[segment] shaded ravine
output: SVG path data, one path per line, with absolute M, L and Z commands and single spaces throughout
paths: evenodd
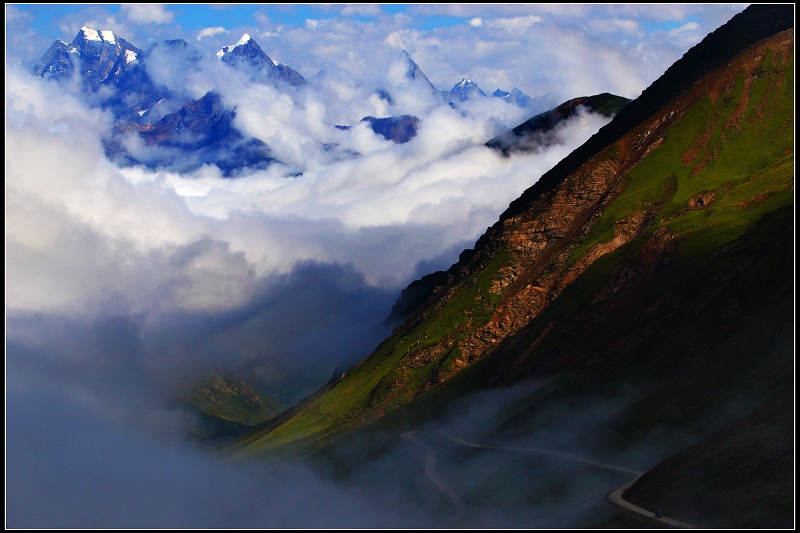
M 582 457 L 555 451 L 537 448 L 524 448 L 481 445 L 476 443 L 472 443 L 450 435 L 444 435 L 451 440 L 466 447 L 513 451 L 534 453 L 554 456 L 573 461 L 611 470 L 635 475 L 634 479 L 610 493 L 608 497 L 609 501 L 624 508 L 652 519 L 658 520 L 675 527 L 694 529 L 696 526 L 665 517 L 658 517 L 653 513 L 624 500 L 622 496 L 626 490 L 632 486 L 645 473 L 619 466 L 590 460 Z

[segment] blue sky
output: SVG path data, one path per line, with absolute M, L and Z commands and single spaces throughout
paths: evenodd
M 410 27 L 426 30 L 462 24 L 473 17 L 465 15 L 461 16 L 443 14 L 422 10 L 418 4 L 382 4 L 354 9 L 352 13 L 343 14 L 345 6 L 339 5 L 304 4 L 246 4 L 234 5 L 182 4 L 164 4 L 165 11 L 173 14 L 172 21 L 188 31 L 197 31 L 203 28 L 214 26 L 225 26 L 232 27 L 250 24 L 256 13 L 264 13 L 276 24 L 291 25 L 303 25 L 307 19 L 319 20 L 335 18 L 342 15 L 352 20 L 368 22 L 390 15 L 405 14 L 409 16 L 408 23 Z M 44 4 L 11 4 L 17 9 L 35 16 L 33 26 L 39 33 L 57 35 L 65 17 L 104 8 L 109 14 L 117 15 L 122 5 Z M 672 21 L 662 23 L 662 29 L 668 29 L 678 23 Z

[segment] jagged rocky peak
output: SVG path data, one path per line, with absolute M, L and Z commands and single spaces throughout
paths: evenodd
M 39 61 L 33 68 L 34 74 L 41 77 L 46 77 L 50 78 L 55 77 L 64 72 L 72 72 L 73 66 L 70 55 L 77 52 L 74 47 L 60 40 L 56 40 L 45 53 Z
M 139 62 L 141 50 L 116 35 L 110 30 L 97 30 L 83 25 L 72 42 L 68 44 L 59 40 L 55 41 L 34 67 L 33 71 L 36 75 L 57 78 L 70 76 L 77 64 L 81 75 L 92 88 L 111 79 L 119 78 L 128 69 Z
M 450 97 L 451 101 L 455 101 L 464 102 L 474 96 L 487 96 L 474 81 L 464 78 L 450 90 Z
M 121 56 L 132 61 L 140 52 L 140 50 L 115 34 L 110 30 L 97 30 L 84 26 L 79 31 L 71 45 L 75 53 L 78 53 L 82 59 L 96 58 L 101 59 L 105 50 L 112 50 L 115 52 L 109 52 L 115 57 Z M 132 54 L 125 54 L 129 50 Z
M 506 102 L 511 103 L 520 107 L 529 107 L 533 99 L 528 95 L 516 87 L 514 87 L 510 93 L 499 88 L 494 91 L 491 96 L 499 98 Z
M 232 53 L 235 56 L 250 56 L 254 57 L 260 54 L 259 52 L 265 56 L 266 55 L 257 43 L 252 38 L 249 34 L 245 33 L 234 45 L 225 46 L 217 52 L 216 56 L 220 59 L 225 60 L 225 57 Z
M 408 67 L 406 75 L 409 79 L 423 78 L 428 79 L 416 63 L 411 57 L 409 53 L 404 49 L 402 53 L 403 58 L 407 61 Z
M 306 80 L 296 71 L 284 64 L 270 58 L 250 35 L 245 33 L 236 44 L 225 46 L 216 53 L 217 58 L 236 67 L 246 66 L 257 73 L 264 74 L 269 78 L 282 80 L 295 87 L 306 85 Z
M 410 80 L 420 80 L 431 92 L 433 94 L 438 96 L 440 93 L 412 58 L 408 52 L 404 49 L 401 52 L 403 58 L 407 63 L 407 68 L 405 77 Z

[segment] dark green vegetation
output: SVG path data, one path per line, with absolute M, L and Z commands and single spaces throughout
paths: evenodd
M 496 444 L 513 442 L 544 449 L 572 447 L 576 453 L 645 470 L 673 455 L 666 465 L 635 488 L 642 505 L 670 509 L 670 517 L 712 527 L 792 523 L 792 477 L 779 474 L 791 458 L 793 420 L 788 409 L 793 393 L 794 255 L 794 30 L 778 32 L 793 9 L 753 6 L 702 42 L 585 145 L 563 161 L 523 195 L 455 266 L 417 286 L 409 318 L 364 361 L 336 381 L 281 416 L 246 435 L 235 449 L 250 453 L 313 454 L 341 475 L 354 475 L 368 458 L 381 457 L 404 434 L 437 420 L 447 425 L 457 411 L 493 403 L 485 398 L 469 399 L 476 391 L 516 390 L 511 401 L 499 402 L 471 428 L 473 439 Z M 544 489 L 536 480 L 512 488 L 540 501 L 553 491 L 568 493 L 563 476 Z M 461 489 L 461 497 L 484 503 L 511 474 L 486 479 L 485 490 Z M 703 499 L 698 496 L 724 484 L 734 487 Z M 706 504 L 715 508 L 699 518 L 695 510 Z M 728 511 L 738 504 L 744 511 L 735 517 Z M 742 34 L 754 39 L 745 47 Z
M 286 409 L 279 401 L 260 392 L 236 377 L 212 374 L 210 378 L 196 386 L 186 394 L 186 402 L 201 414 L 201 426 L 198 431 L 203 437 L 242 429 L 248 426 L 253 426 L 271 419 Z

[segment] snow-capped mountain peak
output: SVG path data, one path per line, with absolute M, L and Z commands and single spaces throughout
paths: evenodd
M 108 30 L 102 30 L 98 31 L 83 25 L 79 33 L 79 38 L 82 34 L 83 39 L 87 41 L 94 41 L 107 43 L 111 45 L 116 45 L 116 37 L 112 31 Z
M 476 83 L 471 80 L 462 77 L 462 80 L 453 87 L 449 93 L 451 102 L 464 102 L 468 99 L 474 96 L 486 96 Z
M 294 86 L 306 85 L 306 81 L 301 75 L 286 65 L 272 59 L 263 51 L 255 40 L 246 32 L 236 44 L 229 46 L 225 46 L 215 54 L 217 58 L 238 68 L 243 68 L 252 75 L 263 79 L 264 75 L 269 80 L 279 79 L 285 81 Z
M 533 99 L 515 86 L 510 93 L 499 88 L 491 95 L 502 100 L 520 107 L 528 107 L 533 104 Z
M 248 33 L 244 33 L 242 37 L 235 44 L 231 45 L 225 46 L 217 52 L 216 57 L 219 59 L 221 59 L 226 55 L 230 53 L 235 49 L 246 45 L 252 41 L 259 50 L 261 49 L 258 46 Z
M 80 31 L 83 35 L 86 40 L 98 41 L 102 41 L 99 32 L 93 29 L 83 26 Z
M 100 33 L 103 40 L 108 43 L 113 45 L 114 43 L 115 45 L 115 38 L 114 33 L 108 30 L 102 30 Z

